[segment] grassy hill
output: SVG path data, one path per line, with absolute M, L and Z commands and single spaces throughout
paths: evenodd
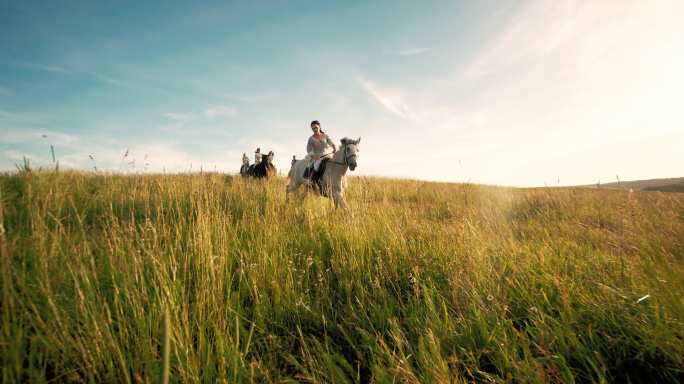
M 0 176 L 0 209 L 5 232 L 0 241 L 1 270 L 0 337 L 2 382 L 155 382 L 167 371 L 176 382 L 461 382 L 476 381 L 499 382 L 682 382 L 684 372 L 684 195 L 577 188 L 523 190 L 463 184 L 446 184 L 367 178 L 350 178 L 349 211 L 333 210 L 327 201 L 311 195 L 284 203 L 284 179 L 263 183 L 218 175 L 100 175 L 88 173 L 36 173 Z
M 609 188 L 628 189 L 650 191 L 673 192 L 684 192 L 684 178 L 666 178 L 664 179 L 651 179 L 647 180 L 625 181 L 612 183 L 600 184 L 600 188 Z M 596 185 L 592 185 L 594 188 Z

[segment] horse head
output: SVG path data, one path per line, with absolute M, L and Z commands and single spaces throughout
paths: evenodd
M 344 163 L 348 165 L 350 170 L 354 171 L 357 166 L 357 154 L 359 151 L 358 146 L 360 142 L 361 138 L 360 137 L 356 140 L 350 139 L 346 137 L 341 140 L 341 144 L 340 150 L 343 151 L 343 159 Z

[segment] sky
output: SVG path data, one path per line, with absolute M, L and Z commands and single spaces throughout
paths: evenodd
M 275 166 L 286 175 L 292 156 L 304 157 L 311 121 L 317 119 L 335 142 L 344 137 L 361 138 L 358 168 L 351 174 L 517 186 L 572 185 L 640 179 L 684 176 L 684 18 L 683 0 L 528 1 L 326 1 L 176 2 L 0 1 L 0 170 L 13 170 L 26 156 L 34 167 L 52 166 L 51 144 L 61 168 L 122 172 L 238 172 L 243 153 L 275 151 Z

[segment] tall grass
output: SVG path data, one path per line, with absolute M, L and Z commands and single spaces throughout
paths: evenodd
M 575 189 L 520 190 L 464 184 L 443 184 L 371 178 L 352 178 L 348 192 L 349 211 L 335 210 L 328 201 L 314 196 L 298 196 L 285 204 L 283 179 L 262 183 L 213 174 L 125 176 L 113 174 L 35 172 L 0 176 L 1 209 L 3 222 L 0 327 L 3 382 L 110 382 L 143 383 L 169 380 L 173 382 L 511 382 L 683 381 L 684 373 L 684 195 Z

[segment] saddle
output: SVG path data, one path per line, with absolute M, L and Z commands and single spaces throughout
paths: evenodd
M 323 189 L 320 183 L 321 176 L 324 174 L 329 157 L 324 157 L 319 165 L 318 171 L 314 171 L 313 162 L 309 167 L 305 168 L 304 177 L 310 179 L 312 185 L 316 187 L 320 193 L 323 193 Z

